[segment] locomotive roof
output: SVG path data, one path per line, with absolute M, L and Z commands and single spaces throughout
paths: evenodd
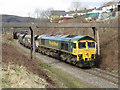
M 47 39 L 54 40 L 67 41 L 74 41 L 87 40 L 91 40 L 95 41 L 95 39 L 91 37 L 87 36 L 77 35 L 51 35 L 43 34 L 45 35 L 41 35 L 37 38 Z

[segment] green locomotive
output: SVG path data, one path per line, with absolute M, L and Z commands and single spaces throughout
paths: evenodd
M 37 37 L 36 45 L 38 50 L 38 52 L 45 54 L 49 56 L 51 56 L 66 62 L 70 63 L 74 65 L 76 65 L 80 67 L 84 67 L 88 66 L 89 67 L 94 66 L 96 57 L 96 42 L 94 38 L 87 36 L 82 36 L 78 35 L 80 36 L 72 35 L 39 35 L 41 36 Z

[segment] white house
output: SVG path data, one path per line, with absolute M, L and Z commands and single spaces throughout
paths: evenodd
M 112 1 L 110 2 L 109 2 L 103 6 L 102 10 L 104 11 L 108 11 L 115 10 L 116 7 L 117 9 L 119 4 L 120 6 L 120 2 Z

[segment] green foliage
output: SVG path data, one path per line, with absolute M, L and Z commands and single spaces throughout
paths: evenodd
M 73 16 L 74 18 L 78 18 L 76 17 L 79 15 L 75 14 Z

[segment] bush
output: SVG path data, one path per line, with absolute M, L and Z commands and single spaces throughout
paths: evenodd
M 79 15 L 75 14 L 73 16 L 74 18 L 78 18 L 76 17 Z

